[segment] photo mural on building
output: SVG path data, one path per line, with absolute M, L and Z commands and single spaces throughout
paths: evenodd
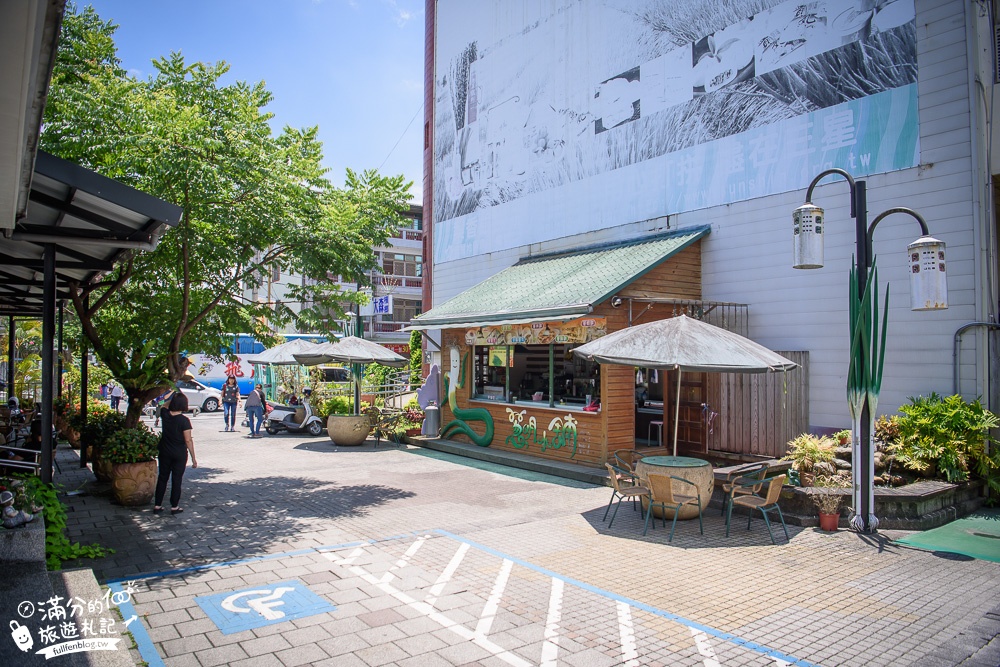
M 556 1 L 548 2 L 440 0 L 449 10 L 439 12 L 435 82 L 435 254 L 439 262 L 501 249 L 507 236 L 530 242 L 538 220 L 573 233 L 792 190 L 821 170 L 835 165 L 860 175 L 912 168 L 918 159 L 916 30 L 914 0 L 750 0 L 721 3 L 713 0 Z M 592 211 L 590 215 L 559 214 L 543 192 L 566 187 L 558 199 L 582 200 L 577 211 Z M 524 226 L 525 236 L 475 230 L 483 221 Z M 506 207 L 504 217 L 490 218 L 490 209 Z

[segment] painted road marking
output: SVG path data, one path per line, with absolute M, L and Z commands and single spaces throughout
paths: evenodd
M 462 543 L 454 555 L 448 565 L 436 581 L 430 590 L 425 600 L 429 605 L 434 606 L 438 598 L 446 585 L 450 581 L 470 548 L 470 545 Z
M 476 633 L 449 618 L 426 603 L 417 600 L 403 592 L 398 590 L 389 583 L 373 576 L 360 567 L 349 564 L 358 557 L 360 549 L 355 551 L 349 559 L 339 560 L 335 553 L 325 553 L 324 556 L 335 563 L 347 566 L 351 572 L 360 577 L 365 581 L 376 586 L 406 605 L 462 638 L 471 641 L 501 660 L 516 667 L 530 667 L 531 663 L 504 649 L 483 636 Z
M 798 659 L 758 643 L 680 616 L 676 614 L 618 594 L 595 587 L 585 582 L 561 575 L 555 572 L 481 544 L 475 542 L 441 529 L 436 529 L 435 532 L 461 543 L 466 543 L 480 551 L 504 559 L 509 559 L 515 564 L 541 574 L 555 578 L 562 579 L 565 583 L 608 599 L 624 602 L 636 610 L 640 610 L 703 632 L 710 637 L 731 643 L 741 648 L 763 655 L 777 662 L 782 661 L 790 665 L 798 665 L 802 667 L 819 667 L 803 659 Z
M 704 659 L 703 661 L 704 667 L 721 667 L 717 659 L 714 651 L 710 643 L 708 635 L 701 631 L 694 628 L 689 628 L 699 652 Z
M 401 558 L 382 576 L 381 580 L 385 582 L 391 581 L 394 576 L 392 571 L 398 569 L 405 567 L 413 556 L 414 556 L 429 536 L 425 535 L 416 540 L 407 550 Z
M 600 605 L 590 601 L 581 601 L 577 592 L 571 599 L 571 607 L 566 607 L 570 588 L 598 596 L 612 603 L 608 611 L 612 621 L 617 620 L 622 665 L 637 666 L 646 651 L 658 651 L 657 634 L 663 631 L 646 614 L 676 623 L 685 628 L 692 638 L 689 648 L 678 653 L 700 661 L 706 667 L 722 667 L 711 642 L 720 641 L 755 654 L 776 664 L 811 665 L 806 662 L 741 638 L 553 572 L 490 548 L 442 531 L 434 531 L 458 542 L 453 553 L 439 543 L 431 556 L 448 564 L 437 577 L 414 557 L 415 544 L 396 547 L 405 551 L 403 560 L 416 567 L 424 567 L 426 579 L 435 581 L 424 596 L 422 587 L 412 591 L 402 590 L 367 569 L 369 562 L 378 573 L 379 551 L 394 548 L 387 543 L 353 549 L 343 557 L 336 552 L 324 554 L 334 563 L 349 568 L 350 572 L 384 591 L 424 616 L 461 637 L 472 641 L 506 663 L 514 665 L 529 664 L 556 665 L 559 658 L 561 637 L 566 631 L 581 632 L 580 627 L 562 627 L 563 614 L 579 611 L 581 602 L 592 616 L 601 617 Z M 504 599 L 508 589 L 512 590 L 510 604 L 535 605 L 535 613 L 546 610 L 540 653 L 525 660 L 524 648 L 505 649 L 503 634 L 491 637 L 496 620 L 506 613 L 504 631 L 508 630 L 512 612 L 504 609 Z M 466 589 L 474 594 L 487 589 L 470 584 L 470 578 L 480 581 L 490 562 L 481 559 L 484 555 L 499 558 L 499 567 L 477 620 L 459 621 L 434 606 L 450 582 L 458 593 Z M 524 601 L 524 584 L 537 581 L 539 573 L 547 578 L 549 596 L 546 608 L 542 599 Z M 652 645 L 637 636 L 636 617 L 637 611 L 642 619 L 643 636 L 652 639 Z M 469 554 L 474 552 L 481 556 L 470 563 Z M 426 536 L 420 536 L 419 545 L 427 544 Z M 463 566 L 466 562 L 468 573 L 463 577 Z M 516 578 L 518 587 L 512 588 Z
M 616 601 L 616 605 L 618 614 L 619 629 L 622 657 L 622 663 L 624 667 L 638 667 L 639 663 L 633 624 L 631 614 L 631 607 L 623 601 Z
M 448 584 L 456 578 L 468 554 L 474 552 L 493 556 L 563 583 L 561 614 L 565 613 L 565 585 L 598 595 L 614 602 L 620 639 L 621 665 L 635 667 L 640 664 L 640 644 L 645 645 L 636 633 L 636 612 L 643 612 L 684 625 L 694 631 L 702 631 L 709 641 L 718 640 L 769 659 L 777 667 L 814 667 L 812 663 L 798 659 L 757 643 L 628 598 L 561 575 L 442 530 L 413 532 L 387 537 L 272 554 L 136 575 L 107 582 L 112 591 L 122 591 L 121 582 L 160 579 L 174 576 L 310 554 L 318 554 L 337 564 L 351 569 L 352 573 L 464 639 L 472 641 L 507 663 L 518 667 L 531 663 L 451 619 L 434 606 Z M 392 549 L 392 544 L 411 539 L 418 540 L 422 547 L 432 536 L 428 532 L 447 537 L 458 543 L 458 548 L 431 588 L 425 594 L 414 590 L 424 601 L 418 600 L 354 564 L 367 548 Z M 163 662 L 141 619 L 130 626 L 142 657 L 151 667 L 162 666 Z M 396 565 L 412 564 L 420 546 L 411 543 Z M 136 612 L 130 601 L 120 606 L 126 617 Z M 552 630 L 564 630 L 560 624 Z M 552 592 L 550 588 L 550 609 Z
M 559 644 L 559 623 L 561 619 L 562 603 L 564 586 L 561 579 L 552 579 L 548 613 L 544 635 L 545 641 L 542 647 L 542 658 L 541 663 L 542 667 L 556 667 Z
M 332 604 L 314 593 L 301 581 L 290 580 L 275 583 L 270 586 L 223 592 L 208 596 L 195 597 L 195 601 L 225 635 L 336 610 Z
M 510 573 L 513 567 L 513 562 L 509 560 L 505 559 L 502 564 L 501 569 L 494 584 L 494 586 L 478 621 L 475 631 L 477 635 L 486 636 L 489 634 L 494 620 L 496 616 L 504 590 L 509 579 Z

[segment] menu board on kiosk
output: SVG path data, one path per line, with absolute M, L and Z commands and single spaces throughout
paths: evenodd
M 466 341 L 468 345 L 486 346 L 509 345 L 546 345 L 552 343 L 585 343 L 605 335 L 607 331 L 606 317 L 582 317 L 564 322 L 539 322 L 520 324 L 508 324 L 480 327 L 466 331 Z

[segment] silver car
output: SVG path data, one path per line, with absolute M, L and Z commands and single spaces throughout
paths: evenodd
M 188 397 L 189 406 L 200 406 L 204 412 L 215 412 L 221 407 L 221 391 L 215 388 L 207 386 L 195 380 L 181 380 L 176 383 L 177 388 Z

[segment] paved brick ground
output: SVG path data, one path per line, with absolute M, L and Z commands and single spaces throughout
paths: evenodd
M 790 527 L 791 542 L 772 545 L 759 518 L 749 532 L 739 523 L 728 540 L 722 518 L 710 511 L 701 536 L 696 521 L 680 523 L 672 544 L 660 526 L 642 538 L 640 515 L 623 505 L 611 530 L 601 521 L 610 490 L 462 460 L 422 450 L 391 447 L 334 448 L 328 439 L 288 435 L 249 440 L 244 434 L 221 432 L 221 416 L 201 415 L 193 421 L 201 468 L 187 471 L 181 516 L 117 507 L 89 482 L 91 475 L 71 467 L 72 451 L 61 452 L 61 483 L 89 493 L 70 497 L 70 536 L 84 543 L 97 542 L 117 549 L 109 558 L 66 564 L 92 567 L 100 581 L 134 578 L 132 601 L 142 626 L 132 625 L 144 659 L 153 665 L 389 665 L 430 667 L 456 665 L 686 665 L 723 666 L 801 664 L 838 665 L 998 665 L 1000 565 L 948 558 L 895 545 L 896 531 L 869 537 Z M 305 587 L 335 610 L 226 634 L 205 610 L 203 597 L 249 589 L 271 592 L 280 581 Z

